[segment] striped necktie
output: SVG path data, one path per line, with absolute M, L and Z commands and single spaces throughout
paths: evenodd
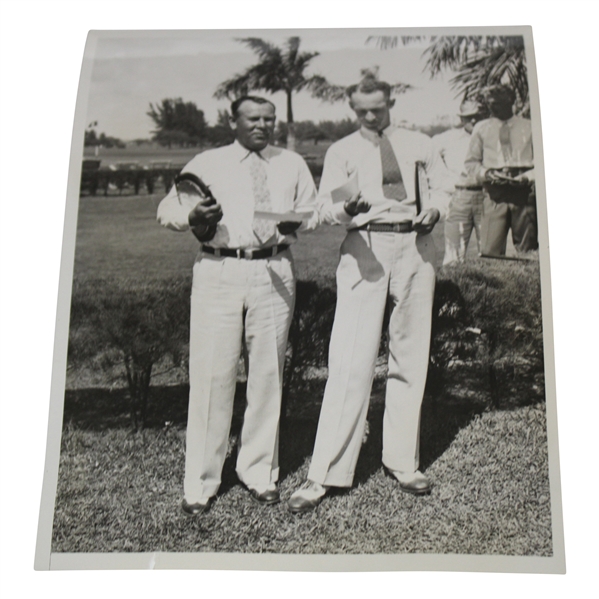
M 258 152 L 251 152 L 249 157 L 250 165 L 250 173 L 252 180 L 252 188 L 255 202 L 254 207 L 254 211 L 263 211 L 272 212 L 272 205 L 269 190 L 267 184 L 267 177 L 264 160 Z M 265 243 L 275 234 L 275 223 L 264 219 L 254 218 L 252 225 L 253 230 L 261 244 Z
M 379 146 L 380 150 L 382 167 L 382 181 L 383 193 L 386 198 L 394 199 L 400 201 L 406 199 L 407 195 L 403 181 L 401 171 L 396 157 L 388 137 L 380 132 L 380 142 Z

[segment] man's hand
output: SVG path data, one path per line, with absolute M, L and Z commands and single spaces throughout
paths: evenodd
M 296 231 L 300 226 L 302 222 L 288 221 L 278 222 L 277 227 L 278 231 L 283 235 L 287 235 L 292 233 Z
M 220 205 L 212 199 L 202 199 L 191 211 L 188 217 L 188 221 L 191 227 L 202 225 L 207 227 L 211 225 L 215 225 L 222 219 L 223 215 L 222 209 Z
M 485 180 L 489 182 L 493 182 L 503 180 L 505 181 L 506 177 L 503 174 L 500 169 L 489 168 L 485 173 Z
M 356 216 L 360 213 L 365 213 L 369 211 L 372 205 L 361 197 L 361 192 L 359 192 L 344 202 L 344 209 L 347 214 L 352 217 Z
M 535 173 L 534 169 L 530 169 L 530 170 L 524 172 L 516 176 L 514 179 L 523 183 L 534 183 L 535 181 Z
M 414 218 L 412 224 L 414 232 L 415 231 L 419 234 L 427 234 L 431 232 L 440 218 L 440 211 L 434 208 L 423 211 Z

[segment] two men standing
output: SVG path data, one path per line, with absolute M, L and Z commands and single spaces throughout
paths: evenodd
M 427 135 L 391 126 L 390 85 L 369 77 L 347 91 L 361 129 L 332 145 L 326 155 L 318 202 L 320 222 L 346 225 L 347 231 L 337 272 L 337 304 L 330 346 L 329 372 L 307 484 L 292 495 L 288 506 L 293 513 L 309 511 L 318 505 L 330 487 L 351 487 L 363 435 L 386 305 L 392 303 L 389 327 L 389 367 L 383 428 L 383 463 L 403 491 L 419 495 L 430 492 L 431 483 L 418 469 L 420 415 L 429 358 L 436 252 L 430 233 L 445 211 L 448 198 L 443 188 L 447 180 L 442 160 Z M 206 510 L 219 487 L 231 419 L 237 362 L 245 339 L 249 361 L 246 409 L 236 471 L 255 501 L 267 505 L 278 502 L 278 429 L 285 347 L 294 305 L 294 277 L 289 246 L 295 239 L 292 223 L 271 224 L 254 218 L 254 211 L 310 211 L 315 206 L 314 187 L 307 167 L 300 155 L 267 145 L 274 126 L 274 106 L 261 98 L 247 97 L 232 103 L 232 116 L 237 140 L 230 146 L 204 152 L 192 160 L 182 171 L 203 179 L 218 202 L 184 200 L 173 189 L 159 206 L 158 221 L 176 231 L 192 229 L 203 245 L 195 263 L 191 304 L 190 389 L 183 510 L 194 515 Z M 335 191 L 348 184 L 359 190 L 344 201 L 334 202 Z M 419 168 L 423 170 L 429 193 L 421 193 Z

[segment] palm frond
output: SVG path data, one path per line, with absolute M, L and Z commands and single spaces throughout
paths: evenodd
M 332 103 L 345 99 L 346 87 L 329 83 L 323 76 L 315 75 L 306 80 L 304 87 L 310 91 L 313 97 Z
M 247 38 L 236 38 L 236 40 L 246 45 L 258 55 L 262 59 L 270 59 L 272 60 L 277 58 L 281 61 L 281 49 L 261 38 L 249 37 Z
M 400 95 L 410 90 L 412 90 L 415 88 L 412 85 L 403 83 L 398 83 L 391 85 L 391 94 L 394 95 Z
M 215 92 L 214 97 L 220 99 L 226 98 L 231 99 L 247 94 L 254 90 L 264 90 L 273 94 L 286 88 L 286 80 L 281 77 L 281 68 L 272 68 L 269 63 L 262 62 L 248 68 L 244 73 L 238 74 L 220 84 Z
M 373 35 L 367 37 L 366 44 L 374 42 L 377 47 L 382 50 L 396 48 L 398 44 L 398 36 Z

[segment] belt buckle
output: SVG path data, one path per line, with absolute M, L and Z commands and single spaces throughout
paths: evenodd
M 221 249 L 219 248 L 214 248 L 214 253 L 215 257 L 220 257 L 221 255 Z
M 254 251 L 253 249 L 247 249 L 245 250 L 241 250 L 239 251 L 243 252 L 243 257 L 247 260 L 252 260 Z

